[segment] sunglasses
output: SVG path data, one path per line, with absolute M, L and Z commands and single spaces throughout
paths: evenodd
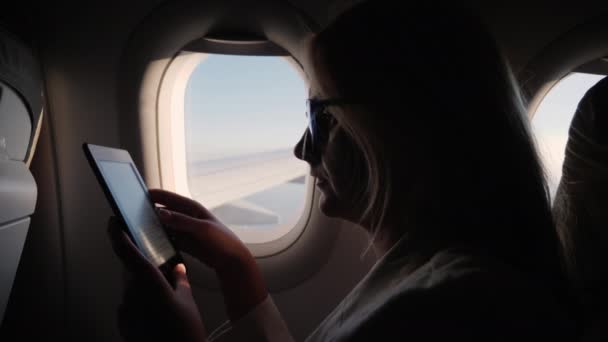
M 319 156 L 325 147 L 328 141 L 331 128 L 335 125 L 336 121 L 334 116 L 328 112 L 327 107 L 346 104 L 348 102 L 337 99 L 320 99 L 312 98 L 307 100 L 307 110 L 306 115 L 308 122 L 308 135 L 310 138 L 310 143 L 304 145 L 304 149 L 313 154 Z

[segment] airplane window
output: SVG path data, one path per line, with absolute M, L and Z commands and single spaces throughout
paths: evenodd
M 292 150 L 306 127 L 305 104 L 307 93 L 306 84 L 288 60 L 282 57 L 234 56 L 230 55 L 208 54 L 193 71 L 186 86 L 184 105 L 184 114 L 186 157 L 188 185 L 191 196 L 204 205 L 248 243 L 265 243 L 280 238 L 296 225 L 304 212 L 308 178 L 308 165 L 293 156 Z
M 578 104 L 588 89 L 590 88 L 605 76 L 601 75 L 582 73 L 571 73 L 555 85 L 545 97 L 539 106 L 532 120 L 532 128 L 538 144 L 540 153 L 548 175 L 551 197 L 553 198 L 562 175 L 562 164 L 564 160 L 565 147 L 568 139 L 568 130 Z

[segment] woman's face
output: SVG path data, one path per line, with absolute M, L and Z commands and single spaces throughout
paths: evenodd
M 326 143 L 314 151 L 310 149 L 311 137 L 308 128 L 293 150 L 296 157 L 309 163 L 311 170 L 311 176 L 316 177 L 316 187 L 321 191 L 320 204 L 320 210 L 327 216 L 340 218 L 358 223 L 362 210 L 359 198 L 366 181 L 359 176 L 365 168 L 362 153 L 349 135 L 331 113 L 335 107 L 329 106 L 323 115 L 331 115 L 329 126 L 321 125 L 318 126 L 328 130 Z

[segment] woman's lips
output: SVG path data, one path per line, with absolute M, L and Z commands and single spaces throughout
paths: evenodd
M 312 171 L 311 176 L 315 178 L 315 184 L 320 188 L 326 188 L 328 187 L 328 183 L 327 179 L 323 177 L 319 174 L 315 172 L 313 172 Z

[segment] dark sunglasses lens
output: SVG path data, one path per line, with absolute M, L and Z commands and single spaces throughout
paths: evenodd
M 316 110 L 319 108 L 313 104 L 315 103 L 311 101 L 308 101 L 307 106 L 308 106 L 307 111 L 308 128 L 308 132 L 310 136 L 310 143 L 311 147 L 315 144 L 316 140 L 315 142 L 318 132 L 317 121 L 317 115 Z

